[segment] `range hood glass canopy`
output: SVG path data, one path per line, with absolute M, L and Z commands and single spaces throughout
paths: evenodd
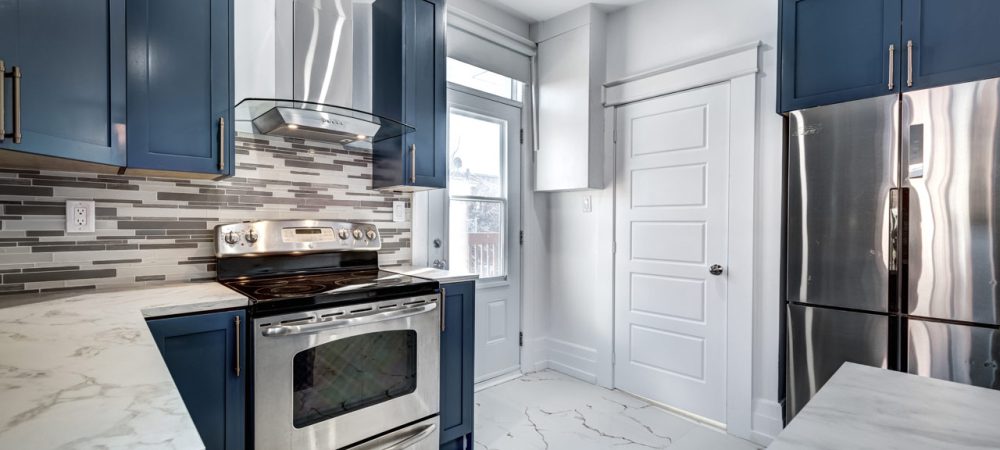
M 346 145 L 377 142 L 393 138 L 415 131 L 413 127 L 397 121 L 362 111 L 344 107 L 305 101 L 274 99 L 246 98 L 235 107 L 236 129 L 248 129 L 257 134 L 288 137 L 336 143 Z

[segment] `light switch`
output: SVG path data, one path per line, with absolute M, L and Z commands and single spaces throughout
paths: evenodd
M 586 213 L 591 213 L 593 209 L 592 200 L 592 196 L 590 195 L 585 195 L 583 199 L 583 212 Z
M 405 202 L 401 201 L 394 201 L 392 204 L 393 217 L 392 218 L 393 222 L 405 222 L 406 219 Z

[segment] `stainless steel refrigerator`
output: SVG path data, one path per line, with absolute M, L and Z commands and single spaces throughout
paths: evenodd
M 1000 78 L 795 111 L 789 114 L 787 140 L 786 254 L 785 263 L 785 421 L 789 421 L 845 361 L 849 361 L 1000 390 L 1000 123 Z

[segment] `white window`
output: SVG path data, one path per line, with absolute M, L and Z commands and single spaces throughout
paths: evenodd
M 486 70 L 448 57 L 447 62 L 447 76 L 448 82 L 456 84 L 518 102 L 522 102 L 523 90 L 523 84 L 515 79 Z

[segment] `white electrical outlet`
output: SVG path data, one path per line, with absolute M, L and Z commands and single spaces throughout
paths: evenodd
M 91 233 L 95 232 L 95 201 L 73 201 L 71 200 L 66 202 L 66 231 L 70 233 Z
M 393 214 L 392 218 L 393 222 L 405 222 L 406 217 L 405 206 L 405 202 L 401 201 L 394 201 L 392 205 L 393 207 Z

